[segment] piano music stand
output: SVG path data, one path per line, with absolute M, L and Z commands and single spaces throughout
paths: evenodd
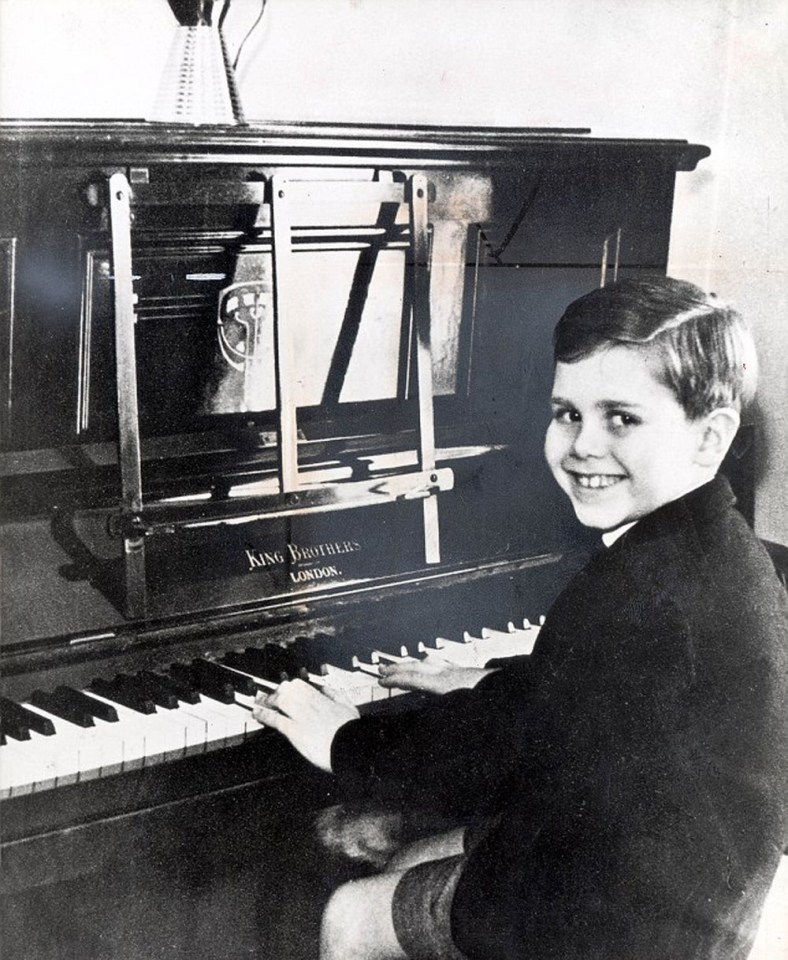
M 273 266 L 274 373 L 275 377 L 279 493 L 194 503 L 145 503 L 141 475 L 141 444 L 136 381 L 135 304 L 132 246 L 132 208 L 147 205 L 194 204 L 195 190 L 180 193 L 167 184 L 135 184 L 133 191 L 124 173 L 115 173 L 109 178 L 111 237 L 114 286 L 115 341 L 121 490 L 120 510 L 112 529 L 123 541 L 125 615 L 129 618 L 147 617 L 148 602 L 145 566 L 145 538 L 166 534 L 181 526 L 342 510 L 404 499 L 422 499 L 426 563 L 440 562 L 437 492 L 453 488 L 453 471 L 448 468 L 436 469 L 430 322 L 428 199 L 431 187 L 423 174 L 412 175 L 406 182 L 292 180 L 275 174 L 268 182 L 211 182 L 198 198 L 208 203 L 256 205 L 264 228 L 269 227 Z M 415 336 L 415 359 L 418 394 L 418 467 L 367 479 L 307 485 L 299 471 L 292 314 L 293 284 L 292 258 L 308 239 L 313 250 L 329 232 L 297 214 L 338 197 L 351 204 L 407 204 L 409 216 L 408 229 L 397 227 L 381 245 L 406 246 L 405 305 Z M 353 241 L 352 230 L 341 230 L 346 243 Z

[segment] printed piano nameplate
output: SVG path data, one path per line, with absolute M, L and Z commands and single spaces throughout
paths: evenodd
M 148 617 L 168 616 L 192 610 L 208 610 L 248 604 L 271 598 L 330 591 L 351 584 L 422 568 L 424 564 L 423 524 L 421 502 L 392 503 L 363 509 L 305 516 L 269 518 L 242 523 L 224 522 L 213 525 L 182 528 L 145 539 L 145 564 L 148 598 Z M 101 580 L 108 584 L 121 579 L 117 541 L 105 540 L 103 547 L 94 542 L 90 549 L 95 558 L 103 555 Z
M 345 540 L 313 544 L 304 544 L 286 543 L 284 549 L 264 550 L 246 547 L 244 552 L 249 565 L 249 571 L 268 570 L 285 570 L 293 584 L 313 583 L 342 578 L 343 557 L 347 560 L 347 554 L 362 552 L 362 544 L 354 540 Z

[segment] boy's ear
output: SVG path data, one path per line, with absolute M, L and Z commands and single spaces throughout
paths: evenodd
M 728 407 L 723 407 L 714 410 L 702 420 L 700 443 L 696 453 L 696 461 L 700 466 L 716 468 L 724 458 L 737 432 L 740 422 L 740 415 L 735 409 Z

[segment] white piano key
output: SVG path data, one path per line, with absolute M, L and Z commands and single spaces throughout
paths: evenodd
M 458 642 L 439 637 L 435 641 L 435 647 L 429 647 L 422 643 L 419 644 L 419 652 L 434 656 L 459 666 L 478 667 L 482 665 L 479 661 L 474 645 L 469 642 Z
M 95 727 L 83 728 L 32 704 L 24 703 L 25 708 L 38 713 L 51 721 L 55 729 L 54 737 L 60 759 L 59 762 L 63 777 L 72 783 L 74 775 L 78 781 L 99 778 L 104 761 L 104 750 L 112 747 Z
M 373 663 L 388 663 L 393 664 L 419 661 L 419 659 L 408 655 L 407 647 L 401 647 L 402 655 L 395 655 L 373 650 L 371 656 Z M 386 687 L 389 693 L 389 697 L 395 697 L 410 694 L 412 690 L 396 687 Z
M 18 750 L 20 755 L 33 765 L 36 771 L 36 780 L 33 786 L 34 791 L 50 789 L 57 784 L 59 772 L 62 768 L 54 743 L 55 735 L 46 736 L 31 730 L 29 740 L 15 742 L 11 745 Z
M 220 714 L 226 717 L 227 731 L 227 745 L 243 742 L 250 734 L 258 732 L 260 728 L 259 724 L 251 717 L 251 712 L 241 707 L 242 697 L 236 691 L 234 703 L 230 704 L 209 700 L 211 709 L 217 709 Z
M 531 654 L 538 631 L 533 629 L 502 631 L 484 627 L 476 648 L 485 655 L 487 659 L 504 658 Z
M 179 711 L 205 723 L 205 731 L 204 750 L 208 751 L 222 748 L 228 744 L 228 721 L 226 715 L 214 709 L 217 702 L 200 695 L 200 701 L 196 704 L 183 704 L 179 707 Z
M 4 745 L 0 746 L 0 798 L 4 799 L 32 793 L 36 782 L 40 777 L 33 762 L 18 751 L 15 746 L 15 742 L 9 737 Z
M 413 658 L 408 656 L 406 648 L 402 646 L 400 655 L 396 655 L 377 650 L 373 650 L 370 655 L 371 662 L 374 664 L 385 663 L 399 663 Z
M 114 727 L 121 742 L 117 745 L 122 757 L 122 767 L 124 771 L 136 769 L 159 762 L 163 759 L 168 730 L 162 731 L 162 725 L 156 726 L 157 714 L 144 715 L 91 690 L 84 690 L 85 694 L 110 705 L 116 710 L 118 722 L 96 728 L 106 734 L 106 727 Z M 118 762 L 117 751 L 112 749 L 112 763 Z
M 95 718 L 95 737 L 102 743 L 101 767 L 100 776 L 104 777 L 113 775 L 127 769 L 127 761 L 131 761 L 133 743 L 125 736 L 118 722 L 109 722 L 99 718 Z
M 65 736 L 61 736 L 61 725 L 68 723 L 61 718 L 56 717 L 28 703 L 22 704 L 27 709 L 49 719 L 55 728 L 55 733 L 42 739 L 50 742 L 47 746 L 39 748 L 42 754 L 49 752 L 53 758 L 54 768 L 57 784 L 61 786 L 76 782 L 79 778 L 80 760 L 79 746 L 76 737 L 67 732 Z
M 380 676 L 379 669 L 379 664 L 371 662 L 362 661 L 359 657 L 355 656 L 351 660 L 354 668 L 351 674 L 358 675 L 359 672 L 366 674 L 371 677 L 373 682 L 370 683 L 368 690 L 369 697 L 366 702 L 375 702 L 390 698 L 391 692 L 389 688 L 381 687 L 378 681 Z M 357 680 L 359 687 L 361 687 L 361 681 Z
M 180 702 L 176 709 L 179 719 L 183 722 L 185 730 L 185 746 L 184 755 L 189 756 L 206 752 L 209 739 L 209 721 L 204 716 L 200 716 L 190 709 L 193 705 Z
M 208 712 L 199 705 L 193 705 L 180 702 L 177 708 L 169 709 L 157 706 L 153 714 L 143 714 L 107 699 L 116 709 L 124 736 L 139 738 L 134 743 L 142 742 L 141 752 L 133 751 L 135 756 L 141 756 L 144 766 L 149 766 L 188 755 L 204 752 L 211 739 L 222 745 L 226 739 L 226 724 L 223 718 L 217 717 L 215 711 Z
M 355 706 L 360 706 L 366 703 L 389 698 L 389 691 L 385 688 L 381 687 L 378 681 L 379 675 L 376 668 L 374 673 L 366 672 L 359 670 L 347 670 L 328 664 L 324 666 L 324 677 L 326 684 L 345 694 Z
M 201 700 L 216 714 L 225 719 L 225 746 L 231 746 L 243 742 L 251 731 L 260 727 L 250 714 L 236 703 L 226 703 L 201 695 Z
M 9 738 L 0 752 L 0 764 L 6 756 L 12 759 L 12 771 L 14 764 L 24 775 L 24 779 L 16 781 L 14 795 L 18 794 L 21 788 L 28 793 L 27 786 L 33 791 L 50 789 L 56 785 L 57 781 L 54 758 L 50 747 L 42 745 L 43 736 L 32 731 L 29 740 L 19 741 Z
M 278 687 L 278 683 L 259 677 L 248 671 L 235 667 L 231 667 L 221 664 L 225 669 L 240 676 L 245 677 L 260 686 L 272 692 Z M 235 696 L 238 697 L 237 691 Z M 254 699 L 253 695 L 251 698 Z

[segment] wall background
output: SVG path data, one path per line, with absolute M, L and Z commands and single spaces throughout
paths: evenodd
M 710 145 L 713 154 L 695 172 L 678 174 L 670 272 L 715 290 L 738 306 L 752 322 L 759 344 L 762 364 L 760 470 L 755 523 L 761 535 L 788 545 L 788 504 L 785 491 L 788 468 L 788 162 L 788 3 L 776 0 L 269 0 L 263 19 L 244 47 L 237 77 L 247 119 L 315 120 L 591 127 L 595 135 L 680 138 Z M 153 101 L 176 22 L 164 0 L 0 0 L 0 117 L 144 117 Z M 234 0 L 224 28 L 231 56 L 260 10 L 260 0 Z

